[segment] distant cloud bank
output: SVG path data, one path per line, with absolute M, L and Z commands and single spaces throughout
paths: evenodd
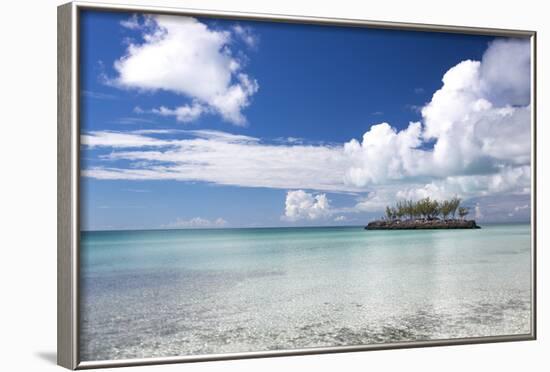
M 211 220 L 199 217 L 195 217 L 187 220 L 179 218 L 172 222 L 161 227 L 166 228 L 175 229 L 198 228 L 217 228 L 226 227 L 228 223 L 222 218 L 218 218 L 214 220 Z

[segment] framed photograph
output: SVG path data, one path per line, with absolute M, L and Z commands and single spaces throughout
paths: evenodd
M 72 2 L 58 7 L 58 364 L 71 369 L 509 341 L 536 339 L 536 211 L 535 32 L 387 22 Z

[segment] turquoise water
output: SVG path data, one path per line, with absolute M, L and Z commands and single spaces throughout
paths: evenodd
M 140 231 L 82 232 L 81 240 L 81 360 L 97 360 L 239 352 L 382 343 L 404 341 L 523 334 L 530 333 L 530 225 L 488 225 L 479 230 L 366 231 L 359 227 Z

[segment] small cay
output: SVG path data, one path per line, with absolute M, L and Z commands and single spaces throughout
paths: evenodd
M 425 220 L 419 220 L 391 221 L 379 220 L 371 222 L 364 228 L 368 230 L 394 230 L 417 229 L 476 229 L 481 227 L 476 224 L 475 220 L 440 220 L 438 219 L 429 221 Z
M 476 224 L 475 220 L 466 220 L 466 217 L 469 213 L 469 208 L 460 206 L 462 200 L 458 198 L 443 201 L 433 200 L 428 197 L 417 201 L 407 200 L 398 202 L 394 207 L 386 206 L 386 215 L 378 220 L 370 222 L 365 228 L 367 230 L 401 230 L 424 229 L 478 229 L 481 227 Z

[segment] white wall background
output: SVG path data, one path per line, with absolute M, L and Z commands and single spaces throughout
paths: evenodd
M 56 345 L 56 10 L 59 0 L 11 1 L 2 3 L 0 73 L 0 104 L 1 110 L 0 135 L 0 267 L 2 304 L 0 308 L 1 369 L 5 371 L 38 371 L 61 370 L 54 365 Z M 546 116 L 550 84 L 548 71 L 550 28 L 544 2 L 534 0 L 487 2 L 476 0 L 445 1 L 431 0 L 401 0 L 365 1 L 341 0 L 328 2 L 297 0 L 231 0 L 127 0 L 138 4 L 172 6 L 195 8 L 410 22 L 538 30 L 538 124 L 539 154 L 538 181 L 539 337 L 538 341 L 324 355 L 146 367 L 139 367 L 139 371 L 275 371 L 287 370 L 348 371 L 380 370 L 444 371 L 513 371 L 542 370 L 550 347 L 550 323 L 546 317 L 549 312 L 547 285 L 550 255 L 545 252 L 549 235 L 546 224 L 549 219 L 550 209 L 546 195 L 549 173 L 544 164 L 550 161 L 550 152 L 546 144 L 550 141 L 550 132 L 546 127 Z

